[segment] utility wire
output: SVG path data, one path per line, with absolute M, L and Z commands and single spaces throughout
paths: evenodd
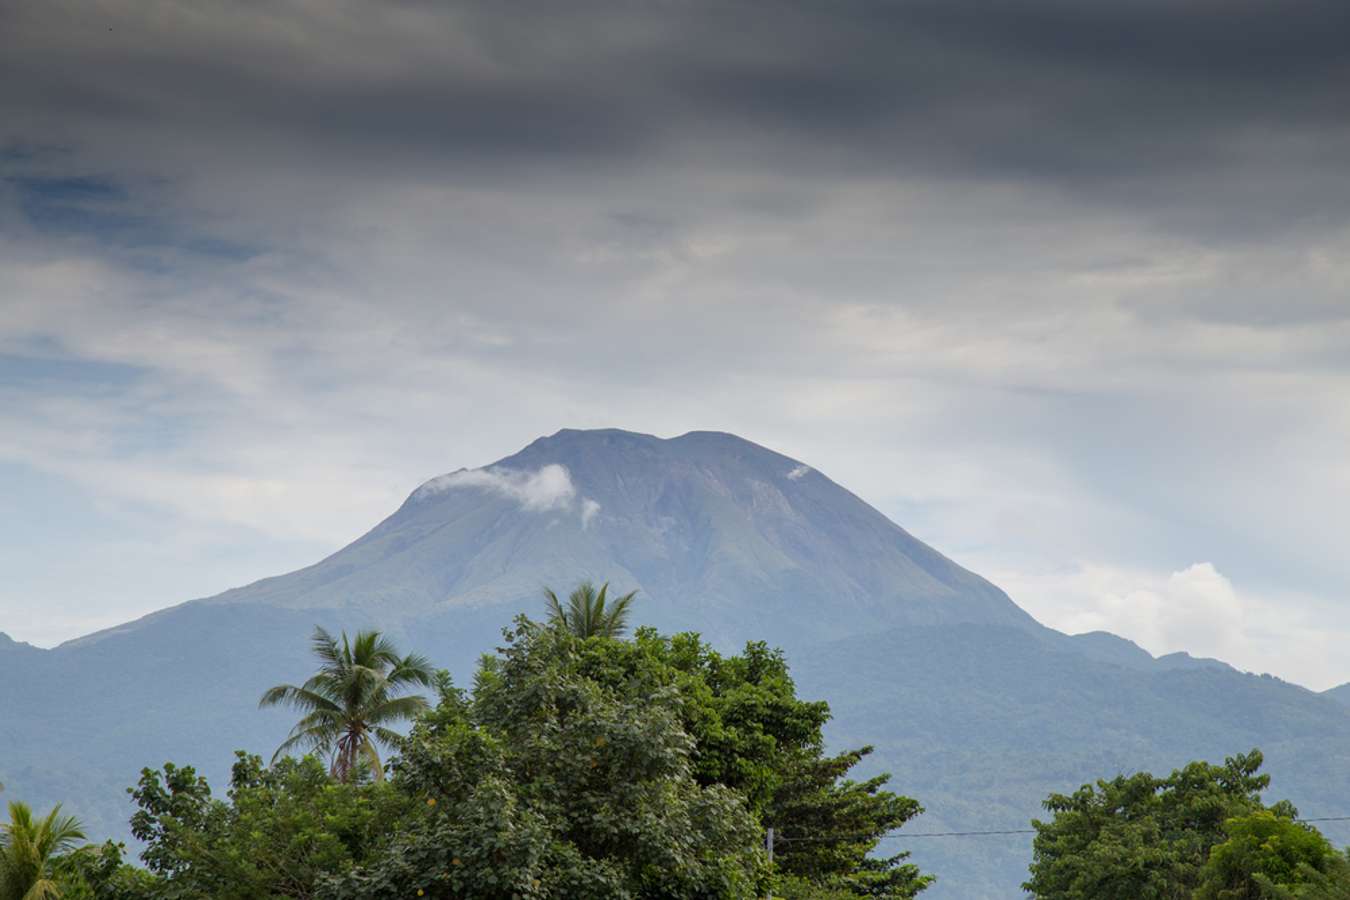
M 994 836 L 1032 834 L 1037 833 L 1035 829 L 1018 829 L 905 833 L 896 831 L 878 835 L 874 833 L 842 834 L 803 834 L 795 835 L 775 833 L 773 843 L 845 842 L 895 840 L 902 840 L 910 838 L 937 838 Z M 1350 821 L 1350 815 L 1334 816 L 1299 818 L 1294 821 L 1306 823 Z
M 1034 829 L 1012 829 L 1006 830 L 898 833 L 874 834 L 826 834 L 790 836 L 780 835 L 775 837 L 775 842 L 839 842 L 917 838 L 982 836 L 1024 834 L 1036 833 Z
M 887 834 L 878 839 L 901 839 L 913 837 L 956 837 L 1002 835 L 1023 834 L 1031 834 L 1036 833 L 1036 829 L 1011 829 L 1007 830 L 1000 830 L 937 832 L 901 834 Z

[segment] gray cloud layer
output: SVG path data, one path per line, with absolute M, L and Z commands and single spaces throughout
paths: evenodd
M 519 163 L 647 166 L 657 160 L 831 172 L 1033 178 L 1092 193 L 1143 177 L 1198 176 L 1207 182 L 1279 160 L 1339 172 L 1346 138 L 1343 86 L 1350 75 L 1350 12 L 1340 2 L 1072 2 L 1037 0 L 1018 4 L 911 0 L 903 3 L 519 4 L 358 4 L 12 4 L 6 16 L 3 101 L 11 116 L 68 129 L 173 130 L 171 143 L 220 142 L 223 149 L 322 155 L 375 166 L 462 163 L 513 173 Z
M 1115 622 L 1170 649 L 1207 636 L 1160 613 L 1149 621 L 1120 611 L 1196 596 L 1238 617 L 1310 623 L 1350 632 L 1344 534 L 1350 490 L 1350 9 L 1343 2 L 500 3 L 46 3 L 0 5 L 0 479 L 70 492 L 65 541 L 109 547 L 103 523 L 120 540 L 102 563 L 108 600 L 90 605 L 90 585 L 51 580 L 17 535 L 2 562 L 22 574 L 0 595 L 0 616 L 20 617 L 37 597 L 61 610 L 45 640 L 303 563 L 377 520 L 430 474 L 489 462 L 560 426 L 621 425 L 669 434 L 720 427 L 774 445 L 844 482 L 965 563 L 1021 587 L 1015 596 L 1051 622 Z M 1220 651 L 1251 666 L 1317 681 L 1350 678 L 1331 650 L 1308 652 L 1305 623 L 1277 640 L 1226 630 Z

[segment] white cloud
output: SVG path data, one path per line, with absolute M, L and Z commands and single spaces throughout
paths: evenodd
M 550 463 L 533 472 L 508 469 L 503 467 L 462 470 L 432 479 L 421 486 L 415 493 L 415 497 L 424 497 L 457 488 L 472 487 L 490 490 L 514 500 L 527 510 L 540 511 L 569 508 L 578 493 L 565 466 Z
M 580 496 L 567 468 L 559 464 L 547 464 L 532 472 L 499 467 L 460 470 L 432 479 L 421 486 L 413 493 L 416 499 L 459 488 L 481 488 L 500 494 L 520 504 L 524 509 L 537 512 L 560 510 L 577 512 L 583 529 L 588 528 L 601 509 L 601 505 L 592 498 Z
M 1068 633 L 1103 630 L 1128 638 L 1156 655 L 1185 651 L 1195 656 L 1217 658 L 1245 671 L 1270 672 L 1317 690 L 1350 680 L 1350 668 L 1344 661 L 1343 648 L 1350 639 L 1350 625 L 1343 614 L 1310 614 L 1310 598 L 1242 591 L 1210 562 L 1199 562 L 1172 572 L 1141 571 L 1101 564 L 1085 564 L 1066 571 L 1030 574 L 1008 571 L 990 574 L 1021 605 L 1045 624 Z
M 810 467 L 803 464 L 800 464 L 787 473 L 787 478 L 791 480 L 797 480 L 801 478 L 811 471 L 812 471 Z
M 581 516 L 583 527 L 588 527 L 601 508 L 600 504 L 596 501 L 590 498 L 584 498 L 581 507 Z

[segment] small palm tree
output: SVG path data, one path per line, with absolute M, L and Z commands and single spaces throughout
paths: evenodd
M 74 817 L 61 817 L 59 804 L 42 820 L 36 821 L 29 806 L 20 802 L 12 802 L 8 805 L 11 822 L 0 826 L 0 900 L 57 900 L 63 895 L 50 870 L 54 857 L 73 848 L 76 843 L 85 839 L 82 827 Z
M 638 591 L 632 591 L 616 599 L 611 603 L 607 603 L 608 581 L 597 591 L 591 582 L 585 581 L 572 591 L 565 606 L 552 589 L 545 588 L 550 624 L 560 627 L 581 638 L 600 636 L 615 638 L 622 636 L 626 629 L 628 613 Z
M 414 654 L 400 657 L 392 643 L 378 631 L 361 631 L 350 642 L 344 631 L 340 642 L 321 627 L 316 627 L 312 640 L 313 653 L 322 661 L 318 672 L 302 685 L 280 684 L 266 691 L 260 700 L 260 707 L 284 704 L 305 713 L 273 756 L 273 762 L 295 747 L 303 747 L 324 754 L 332 753 L 331 773 L 338 781 L 349 782 L 358 774 L 364 761 L 377 781 L 383 779 L 383 769 L 375 742 L 390 744 L 399 737 L 387 726 L 413 717 L 428 707 L 423 695 L 395 696 L 412 684 L 428 686 L 434 683 L 434 672 L 427 660 Z

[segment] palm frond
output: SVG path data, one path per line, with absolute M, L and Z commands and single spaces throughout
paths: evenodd
M 278 705 L 286 705 L 298 710 L 307 711 L 323 711 L 340 712 L 340 707 L 324 693 L 312 686 L 308 681 L 305 686 L 298 687 L 287 684 L 277 685 L 264 692 L 259 702 L 259 708 Z
M 392 668 L 398 664 L 400 657 L 396 647 L 393 642 L 380 632 L 372 631 L 363 634 L 368 636 L 368 642 L 365 648 L 365 652 L 361 659 L 368 665 L 385 669 Z
M 271 762 L 275 763 L 286 755 L 293 749 L 301 747 L 320 753 L 326 753 L 333 745 L 335 735 L 331 731 L 318 729 L 293 730 L 274 752 Z
M 365 718 L 371 725 L 411 719 L 428 708 L 428 702 L 423 695 L 410 695 L 402 697 L 387 699 L 367 710 Z
M 339 731 L 348 724 L 349 718 L 342 710 L 315 710 L 300 719 L 292 729 L 290 733 L 298 733 L 302 731 Z
M 435 685 L 436 679 L 436 670 L 427 658 L 418 654 L 410 654 L 398 660 L 387 676 L 387 682 L 390 687 L 398 688 L 406 685 L 415 684 L 425 687 L 431 687 Z
M 321 666 L 303 685 L 278 685 L 263 694 L 259 706 L 287 705 L 305 714 L 277 750 L 273 761 L 295 748 L 302 746 L 333 754 L 331 773 L 340 780 L 349 780 L 358 759 L 366 754 L 363 744 L 371 742 L 368 734 L 379 727 L 378 737 L 396 734 L 381 726 L 414 717 L 428 707 L 423 696 L 396 696 L 402 688 L 415 684 L 433 686 L 436 674 L 425 657 L 413 654 L 400 657 L 393 643 L 379 631 L 361 631 L 350 637 L 343 631 L 338 639 L 317 625 L 310 644 Z
M 326 697 L 334 702 L 341 702 L 344 696 L 350 676 L 350 672 L 341 672 L 329 669 L 323 669 L 312 676 L 301 686 L 303 690 L 308 690 Z
M 279 761 L 288 755 L 291 750 L 304 745 L 309 735 L 305 734 L 297 734 L 287 737 L 276 749 L 271 758 L 270 763 L 274 765 Z
M 396 732 L 382 726 L 376 725 L 371 728 L 371 733 L 381 742 L 390 746 L 397 746 L 398 742 L 403 736 Z
M 55 806 L 41 821 L 35 821 L 30 806 L 16 801 L 9 804 L 10 822 L 0 826 L 0 896 L 18 898 L 22 900 L 54 900 L 60 896 L 56 882 L 47 876 L 52 857 L 69 850 L 85 837 L 82 827 L 74 817 L 60 815 L 60 805 Z
M 40 878 L 31 885 L 26 893 L 22 895 L 22 900 L 60 900 L 62 895 L 57 882 L 49 878 Z
M 60 816 L 61 804 L 57 804 L 40 824 L 38 830 L 39 837 L 38 846 L 40 852 L 43 857 L 61 853 L 72 848 L 76 842 L 84 840 L 86 836 L 81 825 L 74 816 Z
M 591 581 L 582 581 L 569 595 L 565 605 L 551 589 L 545 589 L 549 623 L 582 638 L 594 636 L 619 637 L 626 631 L 628 615 L 637 592 L 633 591 L 611 602 L 608 593 L 609 582 L 605 583 L 597 590 Z
M 361 752 L 365 757 L 369 763 L 372 774 L 375 781 L 380 782 L 384 781 L 383 765 L 379 756 L 377 748 L 367 735 L 362 742 L 360 748 Z
M 567 613 L 557 595 L 552 589 L 545 587 L 544 591 L 549 624 L 565 628 L 569 626 Z
M 620 637 L 627 629 L 627 623 L 629 612 L 637 594 L 636 589 L 616 599 L 606 612 L 604 619 L 604 633 L 612 637 Z
M 569 597 L 569 605 L 573 623 L 573 632 L 580 637 L 587 637 L 595 633 L 596 592 L 592 583 L 587 580 L 577 587 Z
M 335 667 L 341 666 L 342 660 L 336 639 L 325 629 L 316 625 L 311 640 L 311 647 L 313 654 L 326 664 Z
M 272 761 L 276 762 L 294 748 L 301 747 L 324 754 L 330 751 L 345 725 L 346 720 L 340 710 L 317 710 L 304 717 L 291 729 L 286 738 L 273 754 Z

